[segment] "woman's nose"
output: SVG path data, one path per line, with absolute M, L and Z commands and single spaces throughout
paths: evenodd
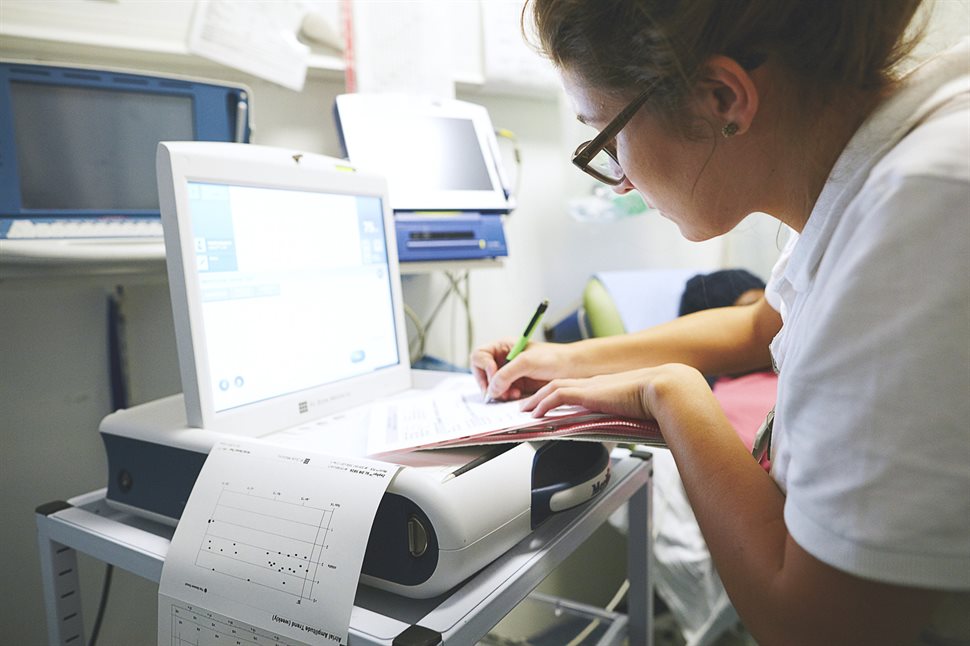
M 622 195 L 636 189 L 633 185 L 625 175 L 620 183 L 612 187 L 612 189 L 616 194 Z

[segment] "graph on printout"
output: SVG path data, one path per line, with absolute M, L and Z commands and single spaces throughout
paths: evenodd
M 317 603 L 321 579 L 331 565 L 326 561 L 327 539 L 332 530 L 334 514 L 339 508 L 338 504 L 315 505 L 306 497 L 288 498 L 280 491 L 260 492 L 250 486 L 240 490 L 225 487 L 221 492 L 206 526 L 206 530 L 197 554 L 195 564 L 211 572 L 234 578 L 240 582 L 273 590 L 291 597 L 296 604 Z
M 171 646 L 297 646 L 296 643 L 283 639 L 278 635 L 216 613 L 186 604 L 172 603 L 171 608 Z

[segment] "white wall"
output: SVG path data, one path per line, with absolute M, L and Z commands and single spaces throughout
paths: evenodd
M 576 222 L 567 215 L 567 201 L 588 192 L 593 185 L 567 162 L 576 142 L 587 136 L 560 95 L 551 94 L 527 96 L 499 95 L 483 91 L 478 83 L 459 83 L 456 97 L 486 105 L 496 126 L 516 132 L 523 155 L 522 184 L 517 211 L 508 219 L 506 232 L 511 253 L 503 268 L 472 272 L 470 281 L 475 344 L 516 332 L 542 298 L 550 298 L 553 314 L 566 312 L 578 301 L 585 279 L 598 270 L 675 266 L 717 266 L 727 259 L 723 241 L 694 244 L 681 239 L 675 226 L 653 214 L 604 224 Z M 9 34 L 0 45 L 0 55 L 65 60 L 88 64 L 132 67 L 150 71 L 188 74 L 246 83 L 252 87 L 255 101 L 255 142 L 335 155 L 340 153 L 330 113 L 333 97 L 343 91 L 343 77 L 333 56 L 322 58 L 301 94 L 185 54 L 183 42 L 191 15 L 191 3 L 173 3 L 149 2 L 112 3 L 57 0 L 41 3 L 18 0 L 4 0 L 0 32 Z M 456 49 L 457 79 L 482 80 L 480 27 L 475 3 L 449 3 L 456 27 L 450 38 Z M 427 352 L 457 364 L 466 364 L 468 343 L 464 312 L 453 300 L 432 328 Z M 448 284 L 442 275 L 406 278 L 405 298 L 424 318 Z M 765 275 L 776 252 L 773 239 L 767 253 L 743 264 Z M 143 51 L 131 50 L 131 40 L 144 33 Z M 92 42 L 108 43 L 111 47 L 94 46 Z M 335 3 L 317 2 L 327 8 Z
M 105 463 L 96 425 L 109 411 L 105 300 L 116 283 L 125 283 L 133 404 L 180 390 L 167 290 L 162 275 L 138 278 L 70 277 L 34 280 L 0 277 L 0 541 L 4 548 L 0 569 L 0 619 L 6 644 L 40 644 L 46 639 L 31 511 L 42 502 L 66 498 L 104 485 Z M 511 254 L 503 268 L 474 271 L 470 278 L 475 343 L 518 332 L 541 298 L 550 298 L 553 312 L 563 312 L 577 301 L 586 278 L 599 269 L 744 265 L 765 276 L 777 251 L 775 225 L 763 216 L 753 217 L 727 239 L 698 245 L 682 241 L 672 223 L 650 215 L 601 224 L 580 223 L 566 215 L 567 200 L 587 192 L 589 185 L 568 163 L 569 154 L 583 135 L 560 98 L 499 95 L 468 83 L 459 84 L 458 97 L 486 105 L 495 124 L 517 133 L 524 160 L 518 210 L 506 222 Z M 332 155 L 339 152 L 329 110 L 335 95 L 343 90 L 342 75 L 331 57 L 320 57 L 301 94 L 186 55 L 183 42 L 193 3 L 125 0 L 121 2 L 3 0 L 0 4 L 0 56 L 125 67 L 247 82 L 252 87 L 256 101 L 257 141 Z M 151 643 L 154 630 L 154 586 L 118 572 L 101 644 Z M 429 352 L 461 364 L 466 357 L 465 318 L 458 306 L 449 306 L 432 329 Z M 966 0 L 938 0 L 932 46 L 938 47 L 967 32 L 970 21 Z M 425 316 L 446 282 L 439 275 L 406 278 L 406 300 Z M 481 38 L 462 31 L 454 39 L 460 48 L 461 77 L 474 82 Z M 86 617 L 89 630 L 100 583 L 100 566 L 86 560 L 82 565 Z M 457 31 L 476 28 L 474 3 L 462 4 Z
M 62 281 L 0 281 L 0 514 L 0 544 L 3 548 L 0 564 L 0 624 L 3 628 L 3 644 L 46 644 L 46 629 L 41 591 L 33 509 L 48 501 L 61 500 L 105 486 L 106 462 L 97 429 L 99 421 L 111 410 L 108 371 L 107 298 L 114 285 L 94 279 L 66 279 Z M 153 585 L 128 573 L 116 574 L 109 615 L 104 628 L 102 644 L 150 644 L 155 615 Z M 172 372 L 171 350 L 174 346 L 164 311 L 156 304 L 168 295 L 164 286 L 157 284 L 134 286 L 135 293 L 147 295 L 149 315 L 135 324 L 147 335 L 138 339 L 132 348 L 141 354 L 158 353 L 149 363 L 157 363 L 161 369 L 147 368 L 138 386 L 144 396 L 157 396 L 176 389 L 177 370 Z M 88 559 L 81 559 L 83 613 L 89 632 L 95 615 L 103 567 Z

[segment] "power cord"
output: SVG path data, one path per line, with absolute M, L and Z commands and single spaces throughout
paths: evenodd
M 408 345 L 409 349 L 409 358 L 412 365 L 423 356 L 423 352 L 426 342 L 426 331 L 424 325 L 422 324 L 418 315 L 412 307 L 405 303 L 404 306 L 404 313 L 412 323 L 415 329 L 415 338 L 418 344 L 417 352 L 413 349 L 414 341 L 409 339 Z
M 412 320 L 416 325 L 419 343 L 417 351 L 412 353 L 412 364 L 424 356 L 428 331 L 443 306 L 447 300 L 451 293 L 450 287 L 441 297 L 433 309 L 428 319 L 425 323 L 421 323 L 413 309 L 414 318 Z
M 479 643 L 490 646 L 531 646 L 531 642 L 529 638 L 509 638 L 493 633 L 488 633 Z M 566 645 L 569 646 L 578 646 L 584 642 L 596 629 L 601 623 L 599 619 L 593 620 Z M 610 612 L 614 611 L 628 591 L 629 587 L 629 580 L 624 580 L 613 597 L 607 604 L 604 609 Z
M 502 128 L 496 128 L 495 135 L 510 142 L 513 148 L 513 157 L 515 168 L 515 178 L 508 196 L 510 208 L 509 213 L 514 210 L 515 200 L 514 198 L 518 196 L 522 177 L 522 156 L 516 135 L 512 131 Z
M 469 272 L 465 270 L 459 274 L 449 271 L 443 272 L 450 283 L 437 302 L 427 320 L 422 323 L 416 311 L 405 303 L 404 308 L 405 314 L 415 328 L 415 336 L 408 340 L 409 354 L 412 365 L 424 356 L 430 329 L 444 305 L 453 294 L 457 296 L 460 301 L 465 312 L 468 355 L 471 351 L 473 340 L 473 326 L 469 306 Z M 464 291 L 461 289 L 464 282 Z
M 108 368 L 113 411 L 129 407 L 130 393 L 130 385 L 125 331 L 125 293 L 120 284 L 108 298 L 108 345 L 109 363 Z M 100 600 L 88 646 L 96 646 L 108 602 L 113 574 L 113 565 L 106 564 Z
M 479 644 L 485 646 L 532 646 L 532 642 L 527 639 L 511 638 L 506 637 L 493 633 L 488 633 L 480 640 Z
M 92 631 L 91 637 L 88 643 L 89 646 L 96 646 L 98 637 L 100 631 L 106 608 L 110 590 L 113 573 L 113 565 L 106 564 L 101 596 L 95 620 Z
M 466 357 L 471 353 L 473 341 L 473 322 L 470 310 L 470 273 L 466 269 L 461 276 L 457 276 L 453 273 L 449 271 L 445 273 L 451 284 L 451 291 L 456 294 L 462 303 L 465 315 L 466 325 Z M 464 284 L 464 292 L 462 292 L 461 285 L 462 281 Z
M 119 285 L 108 297 L 108 331 L 108 364 L 112 410 L 127 408 L 129 404 L 130 394 L 130 385 L 126 339 L 125 298 L 124 288 Z
M 595 619 L 588 624 L 583 630 L 566 645 L 568 646 L 579 646 L 601 623 L 599 619 Z M 626 594 L 629 588 L 629 581 L 627 578 L 621 585 L 614 596 L 605 607 L 605 610 L 612 612 L 616 609 L 622 599 Z

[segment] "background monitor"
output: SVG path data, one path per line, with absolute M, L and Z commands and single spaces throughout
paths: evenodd
M 162 140 L 248 141 L 250 92 L 244 86 L 215 84 L 185 79 L 94 69 L 0 62 L 0 238 L 12 220 L 28 218 L 53 220 L 98 217 L 158 217 L 159 211 L 155 172 L 155 149 Z
M 377 172 L 387 177 L 392 208 L 396 211 L 466 211 L 503 213 L 509 210 L 507 184 L 498 154 L 494 131 L 486 109 L 476 104 L 453 100 L 435 100 L 403 95 L 363 94 L 347 94 L 336 97 L 335 114 L 345 154 L 356 166 Z

